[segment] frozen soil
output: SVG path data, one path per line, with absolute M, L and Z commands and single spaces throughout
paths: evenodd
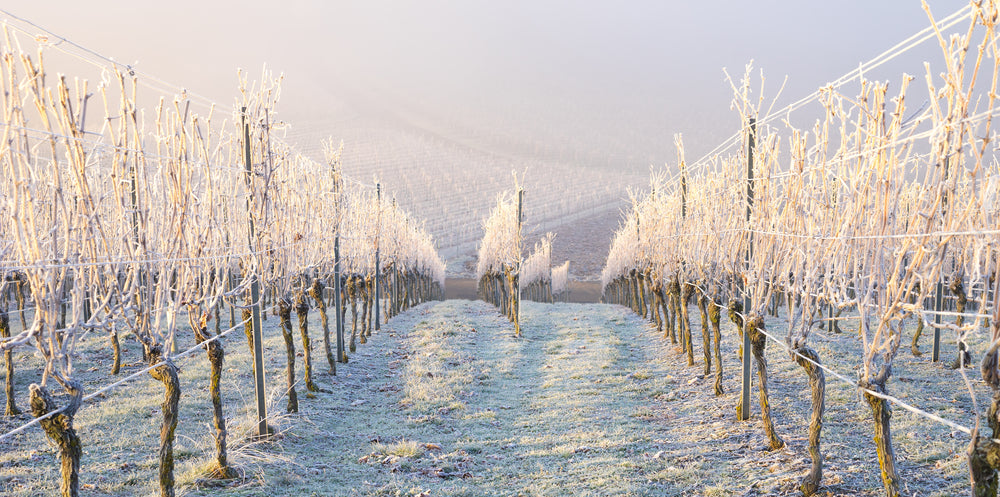
M 703 377 L 700 322 L 693 306 L 694 366 L 650 324 L 623 307 L 594 304 L 523 304 L 522 338 L 513 337 L 513 326 L 483 301 L 451 300 L 424 304 L 391 320 L 330 377 L 319 349 L 317 325 L 312 325 L 318 384 L 332 391 L 307 398 L 299 387 L 300 413 L 271 419 L 280 434 L 267 443 L 240 441 L 251 421 L 252 388 L 245 342 L 240 333 L 227 341 L 226 408 L 234 429 L 232 457 L 244 477 L 215 486 L 198 475 L 212 455 L 203 352 L 182 367 L 182 410 L 177 442 L 178 488 L 185 495 L 695 495 L 718 496 L 798 495 L 797 484 L 809 467 L 806 426 L 810 412 L 807 377 L 779 346 L 768 343 L 771 402 L 777 429 L 788 445 L 783 449 L 769 452 L 759 418 L 755 384 L 751 421 L 735 422 L 739 370 L 736 335 L 731 323 L 723 324 L 724 396 L 712 395 L 712 377 Z M 137 495 L 154 493 L 161 387 L 144 377 L 81 409 L 76 422 L 85 448 L 81 481 L 85 495 Z M 852 386 L 828 375 L 823 447 L 827 465 L 820 495 L 882 495 L 868 409 Z M 891 422 L 904 495 L 967 495 L 966 435 L 895 407 Z M 972 401 L 959 374 L 903 348 L 889 384 L 889 393 L 965 426 L 974 424 Z M 37 428 L 0 445 L 0 491 L 5 495 L 49 495 L 56 492 L 57 455 Z M 826 364 L 849 375 L 857 368 L 858 341 L 847 320 L 842 335 L 817 332 L 810 341 Z M 268 322 L 268 372 L 272 413 L 282 411 L 283 352 L 273 316 Z M 106 383 L 107 353 L 97 349 L 86 357 L 95 364 L 85 381 Z M 985 410 L 989 395 L 980 382 L 974 380 L 980 410 Z M 0 419 L 3 432 L 27 419 Z M 19 378 L 20 393 L 33 378 L 26 370 Z M 767 322 L 772 333 L 783 328 L 780 318 Z M 22 353 L 21 366 L 35 359 Z

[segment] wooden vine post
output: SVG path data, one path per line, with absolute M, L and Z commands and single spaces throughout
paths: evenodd
M 266 395 L 264 379 L 262 341 L 260 295 L 260 286 L 258 272 L 259 268 L 253 268 L 249 275 L 251 282 L 250 288 L 251 296 L 251 307 L 253 335 L 254 381 L 258 417 L 257 436 L 264 437 L 271 433 L 266 421 Z M 242 107 L 241 118 L 241 123 L 243 127 L 246 181 L 248 190 L 247 204 L 248 218 L 249 249 L 251 254 L 255 253 L 255 228 L 252 213 L 251 197 L 253 192 L 252 183 L 253 174 L 252 169 L 249 126 L 246 120 L 246 107 Z
M 682 221 L 686 219 L 686 207 L 687 181 L 686 166 L 685 162 L 681 161 L 680 165 L 681 173 L 680 183 L 681 187 L 681 211 Z
M 753 235 L 749 225 L 752 213 L 753 197 L 753 159 L 756 122 L 754 118 L 750 118 L 747 157 L 747 182 L 746 203 L 747 239 L 745 277 L 749 276 L 753 251 Z M 742 334 L 742 385 L 738 416 L 739 420 L 749 420 L 750 404 L 751 370 L 751 344 L 748 323 L 749 319 L 743 319 L 744 330 Z M 751 307 L 750 297 L 747 291 L 749 281 L 742 281 L 743 297 L 743 312 L 747 312 Z
M 935 294 L 935 321 L 932 352 L 932 362 L 937 362 L 940 357 L 941 312 L 943 311 L 943 299 L 945 288 L 942 277 L 939 277 L 936 283 Z M 941 207 L 941 224 L 946 223 L 949 199 L 947 190 L 942 192 Z M 941 161 L 943 165 L 943 178 L 942 183 L 948 182 L 949 177 L 949 166 L 952 158 L 948 156 Z M 958 360 L 961 361 L 961 356 Z
M 380 250 L 381 214 L 381 185 L 377 182 L 376 187 L 377 214 L 376 221 L 375 252 L 374 291 L 375 292 L 374 301 L 374 329 L 379 332 L 380 328 L 381 273 L 380 264 Z
M 935 294 L 935 314 L 934 318 L 935 324 L 934 328 L 932 352 L 932 362 L 937 362 L 940 358 L 941 313 L 943 310 L 943 299 L 945 288 L 943 277 L 939 276 L 936 283 Z M 945 225 L 948 212 L 948 205 L 949 201 L 948 190 L 942 191 L 941 206 L 941 223 Z M 952 159 L 951 156 L 946 156 L 941 162 L 943 166 L 943 176 L 942 183 L 946 183 L 949 178 L 949 166 Z M 961 356 L 959 356 L 959 362 L 961 362 Z
M 940 335 L 941 313 L 943 309 L 943 304 L 944 284 L 940 277 L 936 283 L 935 294 L 935 311 L 934 320 L 935 324 L 933 332 L 932 357 L 932 362 L 938 362 L 940 358 Z
M 517 226 L 516 245 L 518 258 L 517 265 L 517 276 L 514 301 L 514 313 L 515 335 L 520 337 L 521 333 L 520 328 L 520 295 L 521 291 L 520 284 L 520 278 L 522 259 L 522 249 L 521 245 L 522 241 L 522 214 L 524 190 L 519 188 L 518 193 L 517 216 Z
M 339 220 L 334 242 L 334 271 L 335 287 L 334 291 L 335 299 L 336 323 L 337 357 L 338 362 L 344 363 L 348 362 L 345 350 L 343 310 L 343 298 L 342 300 L 343 284 L 341 274 L 340 238 Z M 338 198 L 338 213 L 340 207 Z

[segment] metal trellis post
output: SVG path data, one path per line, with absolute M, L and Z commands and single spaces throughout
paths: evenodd
M 269 432 L 266 422 L 266 395 L 264 378 L 263 361 L 260 298 L 260 284 L 257 266 L 249 265 L 252 269 L 250 290 L 251 296 L 251 320 L 253 337 L 254 373 L 254 382 L 257 405 L 258 423 L 258 436 L 266 436 Z M 255 228 L 251 209 L 252 205 L 250 200 L 253 192 L 252 183 L 253 174 L 252 169 L 249 125 L 246 121 L 246 107 L 242 107 L 241 119 L 244 133 L 244 147 L 246 178 L 248 190 L 247 205 L 249 224 L 248 229 L 251 258 L 255 252 Z
M 741 420 L 749 419 L 750 405 L 751 367 L 751 345 L 748 326 L 751 303 L 748 290 L 748 281 L 744 281 L 742 286 L 743 290 L 743 311 L 744 315 L 743 322 L 744 328 L 742 344 L 742 377 L 741 400 L 742 410 L 739 414 Z M 753 249 L 753 235 L 749 228 L 752 211 L 753 197 L 753 162 L 755 131 L 755 119 L 750 117 L 747 158 L 747 174 L 746 219 L 748 224 L 746 258 L 746 269 L 745 276 L 749 278 Z

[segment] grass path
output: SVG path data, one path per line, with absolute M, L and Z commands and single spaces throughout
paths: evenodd
M 338 376 L 330 376 L 322 365 L 316 368 L 316 383 L 328 390 L 308 399 L 299 384 L 300 413 L 271 420 L 281 433 L 274 442 L 248 445 L 231 438 L 232 457 L 248 477 L 223 488 L 201 488 L 193 482 L 210 456 L 202 358 L 182 369 L 184 392 L 177 447 L 178 485 L 181 495 L 300 496 L 359 495 L 414 496 L 467 495 L 673 495 L 734 496 L 797 495 L 797 483 L 808 468 L 806 437 L 809 409 L 806 377 L 778 346 L 768 345 L 773 415 L 787 448 L 767 451 L 754 389 L 751 422 L 734 422 L 738 368 L 736 336 L 729 324 L 722 337 L 726 395 L 712 395 L 712 378 L 702 377 L 699 318 L 692 316 L 697 365 L 687 366 L 685 357 L 646 322 L 623 307 L 594 304 L 523 304 L 521 339 L 512 336 L 513 327 L 488 304 L 464 299 L 423 304 L 395 318 L 338 367 Z M 88 495 L 145 495 L 154 491 L 159 391 L 147 380 L 134 382 L 109 399 L 82 410 L 77 423 L 85 446 L 81 480 Z M 822 495 L 880 495 L 881 484 L 871 443 L 869 415 L 851 386 L 828 379 L 823 451 L 827 457 Z M 906 412 L 894 410 L 893 431 L 905 495 L 965 495 L 964 438 Z M 957 389 L 955 375 L 924 359 L 901 357 L 891 392 L 966 424 L 970 400 Z M 50 491 L 57 466 L 40 433 L 32 432 L 0 455 L 0 494 L 41 495 Z M 227 343 L 226 410 L 234 426 L 250 426 L 253 412 L 244 387 L 249 383 L 249 356 L 239 338 Z M 827 365 L 850 372 L 858 352 L 850 333 L 828 335 L 817 332 L 812 342 Z M 283 347 L 269 319 L 267 372 L 271 394 L 270 413 L 282 411 Z M 780 330 L 780 319 L 767 325 Z
M 676 385 L 708 392 L 711 380 L 696 377 L 699 366 L 690 368 L 692 380 L 677 378 L 679 359 L 648 325 L 621 306 L 524 303 L 522 339 L 513 337 L 511 325 L 483 302 L 453 300 L 423 305 L 397 318 L 358 353 L 335 380 L 333 399 L 325 402 L 307 401 L 300 420 L 293 419 L 280 446 L 286 463 L 266 465 L 260 487 L 251 486 L 233 490 L 240 495 L 298 494 L 303 495 L 577 495 L 732 495 L 748 487 L 745 472 L 757 468 L 733 466 L 732 447 L 723 446 L 713 455 L 710 441 L 718 437 L 703 425 L 714 418 L 725 426 L 733 416 L 681 401 L 690 394 L 678 393 Z M 751 425 L 737 425 L 736 446 L 763 448 L 763 439 Z M 766 456 L 776 463 L 790 463 L 790 455 Z
M 334 386 L 339 400 L 305 402 L 301 419 L 293 419 L 280 445 L 285 463 L 266 465 L 261 484 L 231 490 L 238 495 L 420 495 L 617 495 L 680 494 L 704 483 L 696 474 L 701 467 L 678 468 L 657 453 L 677 443 L 663 438 L 659 382 L 671 378 L 661 345 L 646 325 L 620 306 L 524 303 L 522 338 L 513 338 L 511 325 L 483 302 L 453 300 L 423 305 L 395 319 L 356 354 L 351 363 L 342 368 Z
M 723 336 L 726 395 L 712 395 L 712 378 L 702 377 L 698 317 L 691 320 L 696 342 L 696 366 L 687 366 L 685 358 L 647 323 L 623 307 L 592 304 L 523 304 L 522 338 L 512 337 L 512 326 L 489 305 L 477 301 L 453 300 L 422 305 L 396 318 L 356 354 L 334 381 L 334 393 L 303 403 L 303 413 L 289 419 L 285 435 L 275 448 L 282 460 L 264 465 L 258 483 L 232 489 L 232 495 L 384 495 L 427 496 L 450 495 L 683 495 L 728 496 L 799 495 L 797 484 L 808 468 L 805 427 L 809 416 L 807 379 L 777 346 L 769 346 L 772 398 L 777 427 L 788 446 L 769 452 L 760 424 L 755 389 L 751 422 L 734 422 L 738 367 L 735 336 Z M 821 495 L 881 495 L 876 461 L 870 447 L 867 412 L 852 397 L 851 387 L 830 383 L 824 440 L 827 463 Z M 893 417 L 905 492 L 946 496 L 966 488 L 958 466 L 962 442 L 939 433 L 932 445 L 909 430 L 920 423 L 903 413 Z M 836 353 L 818 336 L 816 347 L 838 367 Z M 908 458 L 908 453 L 941 452 L 929 460 Z M 852 343 L 839 337 L 828 344 Z

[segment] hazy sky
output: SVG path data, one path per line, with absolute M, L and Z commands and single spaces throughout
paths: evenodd
M 785 75 L 789 76 L 784 102 L 803 96 L 928 24 L 919 2 L 878 0 L 822 1 L 633 1 L 629 2 L 565 1 L 305 1 L 261 2 L 175 1 L 171 2 L 24 0 L 1 7 L 96 51 L 227 104 L 234 99 L 238 66 L 256 72 L 265 64 L 286 76 L 279 112 L 285 121 L 319 123 L 372 119 L 433 130 L 437 134 L 481 142 L 482 146 L 541 154 L 575 151 L 595 164 L 639 169 L 674 161 L 673 134 L 683 131 L 689 156 L 699 156 L 737 129 L 737 115 L 728 109 L 731 95 L 722 68 L 739 77 L 749 59 L 766 73 L 772 95 Z M 895 81 L 902 70 L 921 75 L 923 59 L 940 60 L 936 46 L 929 44 L 883 73 Z M 935 16 L 944 17 L 967 3 L 959 0 L 930 1 Z

